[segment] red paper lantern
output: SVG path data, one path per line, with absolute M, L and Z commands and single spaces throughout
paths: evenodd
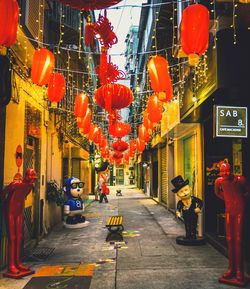
M 96 133 L 97 133 L 98 129 L 98 126 L 95 124 L 91 124 L 90 129 L 89 136 L 88 134 L 88 139 L 91 141 L 93 141 Z
M 145 148 L 145 141 L 140 139 L 141 138 L 137 138 L 136 141 L 136 145 L 137 149 L 139 152 L 143 152 L 143 151 Z
M 9 47 L 15 43 L 17 35 L 18 23 L 19 13 L 19 9 L 18 4 L 16 0 L 1 0 L 0 3 L 0 9 L 1 13 L 0 22 L 0 45 L 6 46 Z
M 181 27 L 180 32 L 181 30 L 181 45 L 182 49 L 187 56 L 188 54 L 190 65 L 196 65 L 199 61 L 199 55 L 203 54 L 207 50 L 208 46 L 209 32 L 209 10 L 204 6 L 200 4 L 193 4 L 185 8 L 182 15 Z
M 34 83 L 38 85 L 43 85 L 48 84 L 55 65 L 55 58 L 52 52 L 45 48 L 42 48 L 35 51 L 33 58 L 31 72 L 31 78 Z
M 66 5 L 76 9 L 85 10 L 97 10 L 106 8 L 116 4 L 120 2 L 122 0 L 57 0 L 60 2 Z
M 157 95 L 154 94 L 150 96 L 147 103 L 147 107 L 148 117 L 151 122 L 159 122 L 162 118 L 162 104 L 158 99 Z
M 49 81 L 48 88 L 48 99 L 53 102 L 59 102 L 63 97 L 65 93 L 66 88 L 66 84 L 64 76 L 60 73 L 52 73 L 52 74 Z
M 139 127 L 139 132 L 138 134 L 140 139 L 146 141 L 144 142 L 148 142 L 150 140 L 150 136 L 147 129 L 144 124 L 141 124 Z
M 118 121 L 113 124 L 110 124 L 108 128 L 108 131 L 111 136 L 121 138 L 126 135 L 130 133 L 131 129 L 129 124 L 128 123 L 118 122 Z
M 99 88 L 95 91 L 95 100 L 98 105 L 102 107 L 109 112 L 113 111 L 111 110 L 121 109 L 128 106 L 132 103 L 133 99 L 133 95 L 132 92 L 127 86 L 120 84 L 111 83 L 111 84 L 104 85 Z
M 102 132 L 100 127 L 97 127 L 97 131 L 95 128 L 93 141 L 97 144 L 99 144 L 101 140 Z
M 86 114 L 88 106 L 89 103 L 88 98 L 86 94 L 81 93 L 76 96 L 74 108 L 74 114 L 78 117 L 84 117 Z
M 160 93 L 158 96 L 162 98 L 160 100 L 165 102 L 170 100 L 172 97 L 172 82 L 169 74 L 168 65 L 168 61 L 164 58 L 160 56 L 152 56 L 148 63 L 147 67 L 148 69 L 149 75 L 151 82 L 151 86 L 153 90 Z
M 119 152 L 115 152 L 112 157 L 113 157 L 114 160 L 122 159 L 123 158 L 123 154 Z
M 88 107 L 85 115 L 82 119 L 81 117 L 80 120 L 78 123 L 79 127 L 82 131 L 83 134 L 88 134 L 90 132 L 91 124 L 91 116 L 92 114 L 90 109 Z
M 112 145 L 113 150 L 117 152 L 123 152 L 127 150 L 129 146 L 125 141 L 121 140 L 116 140 L 118 141 L 115 141 Z

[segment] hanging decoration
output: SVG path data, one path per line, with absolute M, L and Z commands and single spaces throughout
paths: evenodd
M 110 84 L 104 85 L 98 88 L 95 92 L 95 101 L 98 105 L 106 110 L 106 111 L 111 112 L 111 111 L 124 108 L 128 106 L 132 103 L 133 99 L 133 94 L 131 90 L 126 86 L 121 84 L 116 84 L 112 83 Z
M 107 48 L 103 46 L 101 48 L 100 61 L 100 65 L 96 67 L 96 72 L 99 76 L 101 86 L 107 83 L 108 71 L 107 53 Z
M 127 150 L 129 146 L 128 143 L 127 143 L 124 141 L 120 139 L 119 139 L 113 143 L 112 146 L 113 150 L 117 152 L 123 152 Z
M 124 137 L 124 136 L 129 134 L 131 130 L 130 125 L 127 123 L 122 122 L 118 121 L 117 121 L 113 123 L 109 123 L 108 130 L 108 131 L 111 136 L 120 138 Z
M 7 46 L 5 47 L 9 47 L 12 45 L 16 42 L 18 25 L 19 11 L 19 9 L 18 4 L 16 0 L 4 0 L 0 1 L 0 9 L 1 13 L 0 22 L 0 45 Z
M 147 129 L 144 124 L 141 124 L 139 127 L 138 131 L 138 135 L 139 139 L 144 140 L 146 142 L 148 142 L 150 139 L 150 134 L 149 134 Z
M 76 120 L 78 120 L 77 122 L 80 129 L 83 134 L 88 134 L 90 132 L 91 122 L 91 116 L 92 114 L 90 109 L 88 107 L 85 115 L 83 118 L 79 118 Z
M 147 103 L 147 109 L 148 117 L 151 122 L 159 122 L 162 118 L 162 104 L 158 99 L 157 95 L 155 94 L 154 94 L 150 96 Z
M 190 65 L 194 66 L 198 64 L 200 55 L 204 54 L 208 47 L 209 31 L 209 10 L 204 6 L 200 4 L 193 4 L 185 8 L 182 15 L 181 27 L 180 28 L 181 34 L 180 39 L 181 37 L 181 46 L 185 54 L 188 55 L 188 60 Z
M 49 81 L 55 65 L 55 58 L 52 52 L 45 48 L 41 48 L 37 50 L 36 50 L 33 57 L 31 72 L 31 78 L 34 83 L 41 86 L 44 85 L 48 84 Z
M 106 15 L 106 11 L 105 9 L 104 16 L 100 15 L 98 21 L 94 24 L 94 28 L 95 38 L 99 40 L 101 45 L 107 48 L 110 48 L 119 41 L 116 35 L 113 31 L 113 27 L 109 21 Z
M 145 148 L 145 141 L 140 139 L 141 138 L 136 138 L 136 147 L 139 152 L 143 152 Z
M 109 62 L 107 62 L 107 58 L 104 58 L 103 52 L 101 52 L 100 61 L 100 65 L 96 67 L 96 72 L 99 76 L 101 86 L 102 85 L 110 83 L 116 82 L 119 80 L 125 79 L 126 77 L 126 73 L 121 70 L 119 70 L 118 66 L 114 64 L 109 60 Z M 105 61 L 106 59 L 106 63 Z
M 59 73 L 52 73 L 48 85 L 48 99 L 52 102 L 57 102 L 61 101 L 65 93 L 66 87 L 66 83 L 63 74 Z
M 88 14 L 87 21 L 85 27 L 84 41 L 86 46 L 90 46 L 94 44 L 94 25 L 91 21 L 91 19 L 89 15 Z
M 74 113 L 76 117 L 85 117 L 88 107 L 89 102 L 88 99 L 87 95 L 83 93 L 80 93 L 76 96 L 74 108 Z
M 122 0 L 57 0 L 60 2 L 66 5 L 76 9 L 85 10 L 97 10 L 106 8 L 119 3 Z
M 158 92 L 158 97 L 161 101 L 165 102 L 169 101 L 172 97 L 172 82 L 169 74 L 168 65 L 168 61 L 164 58 L 160 56 L 152 56 L 149 61 L 147 66 L 152 88 L 155 92 Z

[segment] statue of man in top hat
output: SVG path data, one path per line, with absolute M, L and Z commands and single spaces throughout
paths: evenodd
M 203 205 L 203 201 L 198 198 L 191 195 L 192 191 L 190 186 L 187 184 L 189 184 L 189 180 L 188 179 L 184 181 L 184 179 L 180 175 L 171 180 L 171 182 L 175 188 L 171 191 L 173 192 L 177 194 L 177 195 L 180 199 L 177 204 L 177 210 L 176 214 L 179 218 L 180 217 L 182 212 L 182 214 L 185 225 L 186 235 L 185 240 L 196 240 L 196 230 L 198 217 L 198 213 L 200 213 Z

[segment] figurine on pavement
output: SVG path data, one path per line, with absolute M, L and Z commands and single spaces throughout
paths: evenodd
M 89 225 L 89 222 L 85 220 L 85 217 L 83 216 L 84 208 L 84 204 L 82 199 L 81 196 L 83 192 L 84 183 L 79 180 L 78 178 L 72 177 L 66 181 L 64 188 L 64 190 L 68 198 L 64 205 L 64 213 L 67 217 L 66 216 L 66 221 L 64 224 L 65 227 L 70 228 L 80 228 L 85 227 Z
M 190 186 L 187 184 L 189 184 L 189 180 L 184 180 L 180 175 L 171 180 L 171 181 L 174 187 L 176 187 L 171 191 L 175 193 L 176 193 L 180 200 L 178 201 L 177 205 L 177 209 L 176 213 L 177 217 L 183 216 L 184 221 L 185 225 L 186 235 L 184 239 L 188 242 L 188 241 L 197 239 L 197 234 L 196 229 L 197 227 L 198 213 L 200 213 L 202 209 L 203 204 L 202 200 L 198 198 L 191 195 L 192 191 Z M 193 242 L 190 242 L 190 246 L 191 244 Z
M 248 196 L 248 189 L 247 182 L 244 176 L 237 176 L 232 173 L 231 170 L 230 164 L 223 162 L 220 167 L 220 177 L 215 180 L 215 185 L 214 189 L 217 196 L 225 202 L 225 214 L 226 236 L 228 247 L 228 251 L 229 265 L 228 269 L 222 276 L 219 280 L 224 283 L 229 283 L 242 286 L 246 284 L 246 280 L 244 277 L 242 246 L 243 224 L 243 221 L 245 206 L 246 197 Z
M 25 200 L 29 193 L 32 191 L 34 182 L 36 181 L 37 177 L 36 173 L 34 169 L 28 168 L 23 179 L 20 175 L 20 177 L 12 182 L 7 186 L 3 190 L 0 195 L 5 209 L 5 214 L 7 222 L 8 246 L 8 272 L 3 274 L 5 277 L 16 278 L 20 278 L 24 276 L 29 275 L 35 272 L 22 264 L 21 259 L 22 242 L 23 234 L 23 211 L 25 203 Z

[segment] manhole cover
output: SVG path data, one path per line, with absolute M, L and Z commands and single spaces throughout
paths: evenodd
M 32 249 L 25 252 L 24 255 L 24 260 L 27 261 L 35 261 L 44 260 L 46 259 L 52 254 L 55 249 L 56 248 L 42 247 L 38 247 L 33 249 Z

